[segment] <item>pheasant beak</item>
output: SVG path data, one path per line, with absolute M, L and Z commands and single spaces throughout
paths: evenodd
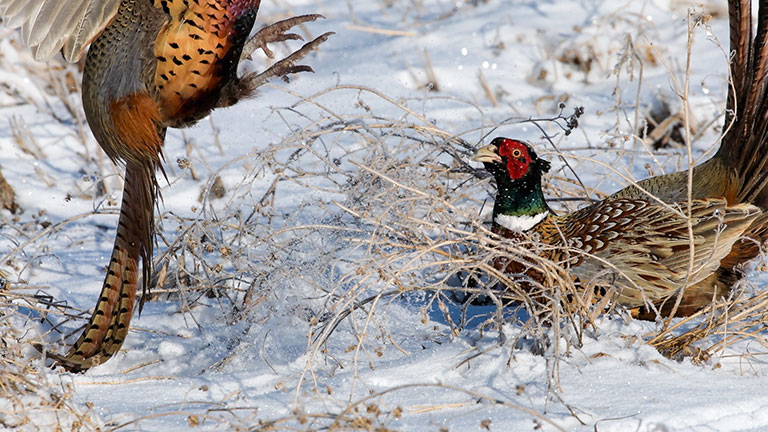
M 502 163 L 502 158 L 497 154 L 498 150 L 497 146 L 493 145 L 488 145 L 477 150 L 472 157 L 472 160 L 485 163 Z

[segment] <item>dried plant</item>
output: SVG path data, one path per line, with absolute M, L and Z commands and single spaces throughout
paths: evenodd
M 0 341 L 0 427 L 12 429 L 35 430 L 67 430 L 78 431 L 101 430 L 102 423 L 92 415 L 89 408 L 73 401 L 73 388 L 47 369 L 41 361 L 31 361 L 28 357 L 28 337 L 22 329 L 29 318 L 24 311 L 20 311 L 22 305 L 35 309 L 39 308 L 39 299 L 28 295 L 16 293 L 14 287 L 3 280 L 4 287 L 0 288 L 0 333 L 3 337 Z
M 553 116 L 552 123 L 528 118 L 481 124 L 464 132 L 443 128 L 405 103 L 363 86 L 339 85 L 323 90 L 272 114 L 284 119 L 288 132 L 206 175 L 187 158 L 178 160 L 178 168 L 194 178 L 207 179 L 193 218 L 163 212 L 153 292 L 145 301 L 168 296 L 177 300 L 179 310 L 194 323 L 196 308 L 218 304 L 227 322 L 258 327 L 277 313 L 295 316 L 308 322 L 307 364 L 295 393 L 307 386 L 328 394 L 314 374 L 319 364 L 340 353 L 328 352 L 334 337 L 350 341 L 352 363 L 362 362 L 362 355 L 384 342 L 404 352 L 390 332 L 385 306 L 400 301 L 415 304 L 426 322 L 429 315 L 450 330 L 447 339 L 474 332 L 493 336 L 493 346 L 479 344 L 460 361 L 463 365 L 494 349 L 527 350 L 546 357 L 550 387 L 556 394 L 560 361 L 589 338 L 600 338 L 601 318 L 629 319 L 626 312 L 611 303 L 612 292 L 597 293 L 576 289 L 567 268 L 538 256 L 543 246 L 532 239 L 513 243 L 490 233 L 486 218 L 491 178 L 467 162 L 482 138 L 500 127 L 525 121 L 541 126 L 542 137 L 572 129 L 561 125 L 569 116 Z M 2 426 L 27 426 L 41 411 L 65 428 L 93 429 L 99 426 L 84 409 L 70 401 L 71 389 L 61 387 L 21 350 L 30 337 L 19 334 L 29 316 L 18 311 L 20 304 L 44 320 L 52 333 L 33 338 L 35 343 L 59 339 L 89 315 L 45 297 L 19 293 L 35 289 L 20 281 L 0 294 L 0 325 L 3 333 L 1 378 L 4 400 L 22 411 L 0 411 Z M 765 353 L 768 292 L 754 293 L 743 283 L 728 300 L 719 299 L 692 317 L 667 323 L 641 340 L 673 358 L 688 357 L 715 365 L 719 359 L 740 355 L 746 360 Z M 346 403 L 334 409 L 295 412 L 279 420 L 217 407 L 193 412 L 178 410 L 192 426 L 210 422 L 270 431 L 288 425 L 304 425 L 303 430 L 341 429 L 383 430 L 407 413 L 386 403 L 385 394 L 406 390 L 400 387 L 358 398 L 352 389 Z M 50 253 L 44 246 L 46 236 L 74 221 L 100 212 L 92 212 L 52 225 L 36 220 L 14 228 L 22 240 L 1 261 L 21 274 L 27 261 Z M 572 169 L 551 175 L 546 191 L 564 212 L 605 193 L 582 184 Z M 547 144 L 547 157 L 580 167 L 598 167 L 627 182 L 633 182 L 620 167 L 559 151 L 557 137 Z M 440 384 L 445 391 L 463 393 L 495 405 L 523 412 L 558 429 L 545 415 L 511 402 Z M 258 344 L 245 331 L 229 335 L 230 355 L 218 360 L 210 369 L 222 369 L 233 358 Z M 499 257 L 516 260 L 543 275 L 544 282 L 534 282 L 528 276 L 502 274 L 491 264 Z M 661 54 L 647 52 L 627 40 L 618 68 L 640 68 L 634 61 L 660 61 Z M 637 104 L 633 113 L 620 112 L 618 99 L 616 137 L 621 136 L 619 123 L 628 122 L 636 133 L 641 115 Z M 77 118 L 60 78 L 50 84 L 71 118 Z M 315 199 L 286 206 L 285 201 L 293 189 L 316 192 Z M 32 154 L 42 154 L 19 121 L 14 129 Z M 325 102 L 336 99 L 355 101 L 349 112 L 335 112 Z M 576 65 L 591 70 L 604 60 L 587 58 Z M 679 132 L 688 149 L 691 145 L 690 122 Z M 424 7 L 418 2 L 408 2 L 407 14 Z M 607 145 L 604 149 L 632 155 L 633 151 Z M 494 95 L 480 76 L 487 98 L 494 102 Z M 557 111 L 563 100 L 545 100 Z M 186 141 L 188 154 L 194 153 L 194 142 Z M 746 353 L 744 341 L 753 341 Z

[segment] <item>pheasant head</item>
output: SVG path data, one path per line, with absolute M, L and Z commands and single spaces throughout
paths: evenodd
M 529 144 L 511 139 L 499 137 L 494 139 L 491 144 L 479 149 L 474 155 L 472 159 L 483 163 L 486 169 L 494 176 L 497 186 L 497 192 L 493 212 L 493 220 L 494 228 L 501 227 L 517 232 L 526 232 L 546 218 L 551 212 L 544 198 L 541 186 L 542 174 L 548 172 L 550 168 L 550 163 L 544 159 L 540 159 Z

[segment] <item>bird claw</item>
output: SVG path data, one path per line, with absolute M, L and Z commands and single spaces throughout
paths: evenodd
M 229 82 L 222 90 L 216 107 L 226 107 L 234 105 L 237 101 L 253 96 L 258 88 L 274 77 L 282 77 L 286 80 L 288 75 L 303 72 L 314 72 L 310 66 L 297 64 L 305 56 L 316 49 L 331 36 L 334 32 L 327 32 L 307 43 L 286 57 L 276 62 L 266 70 L 260 73 L 251 72 L 238 79 Z M 295 26 L 316 20 L 324 16 L 317 14 L 309 14 L 282 20 L 261 29 L 251 38 L 244 45 L 240 60 L 249 59 L 253 52 L 260 48 L 270 58 L 275 58 L 274 53 L 268 48 L 267 43 L 280 42 L 291 40 L 304 40 L 299 34 L 285 32 Z
M 271 43 L 288 41 L 289 40 L 304 40 L 303 36 L 293 33 L 286 33 L 286 31 L 298 25 L 317 20 L 319 18 L 324 18 L 324 16 L 317 14 L 309 14 L 290 18 L 276 22 L 261 29 L 251 38 L 245 43 L 240 60 L 252 60 L 252 55 L 256 50 L 261 49 L 269 59 L 274 59 L 274 53 L 269 48 L 267 44 Z
M 255 73 L 247 75 L 243 78 L 249 88 L 254 89 L 262 85 L 271 78 L 279 76 L 284 76 L 301 72 L 314 72 L 310 66 L 295 64 L 312 51 L 316 50 L 319 45 L 327 40 L 334 32 L 328 32 L 303 45 L 302 47 L 283 59 L 277 62 L 263 72 L 256 74 Z
M 248 97 L 252 97 L 256 92 L 257 88 L 264 84 L 269 80 L 275 77 L 282 77 L 286 80 L 288 75 L 303 72 L 315 72 L 310 66 L 295 64 L 332 36 L 334 32 L 327 32 L 302 46 L 302 47 L 276 63 L 261 73 L 249 73 L 242 77 L 229 83 L 223 89 L 216 107 L 226 107 L 234 105 L 238 101 Z M 308 15 L 301 17 L 294 17 L 301 19 L 293 22 L 303 22 L 315 20 L 319 15 Z M 277 22 L 276 25 L 284 25 L 294 19 Z M 249 43 L 257 39 L 259 43 L 264 39 L 258 39 L 257 34 Z M 253 48 L 261 46 L 254 42 Z

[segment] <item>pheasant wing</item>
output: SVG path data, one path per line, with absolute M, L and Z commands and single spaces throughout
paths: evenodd
M 21 27 L 22 41 L 33 49 L 34 57 L 39 60 L 49 58 L 60 50 L 67 61 L 75 62 L 80 59 L 87 46 L 106 26 L 115 17 L 121 0 L 0 0 L 0 17 L 5 25 L 12 28 Z
M 583 252 L 572 272 L 585 282 L 596 283 L 595 277 L 601 278 L 604 282 L 621 288 L 619 301 L 632 307 L 641 305 L 647 300 L 654 302 L 669 295 L 679 288 L 697 283 L 717 269 L 734 244 L 761 212 L 757 207 L 746 203 L 728 207 L 723 199 L 696 200 L 692 203 L 690 229 L 688 219 L 669 208 L 643 200 L 623 200 L 608 200 L 565 216 L 558 223 L 573 253 Z M 554 234 L 549 243 L 563 244 Z M 692 255 L 690 248 L 694 244 Z

